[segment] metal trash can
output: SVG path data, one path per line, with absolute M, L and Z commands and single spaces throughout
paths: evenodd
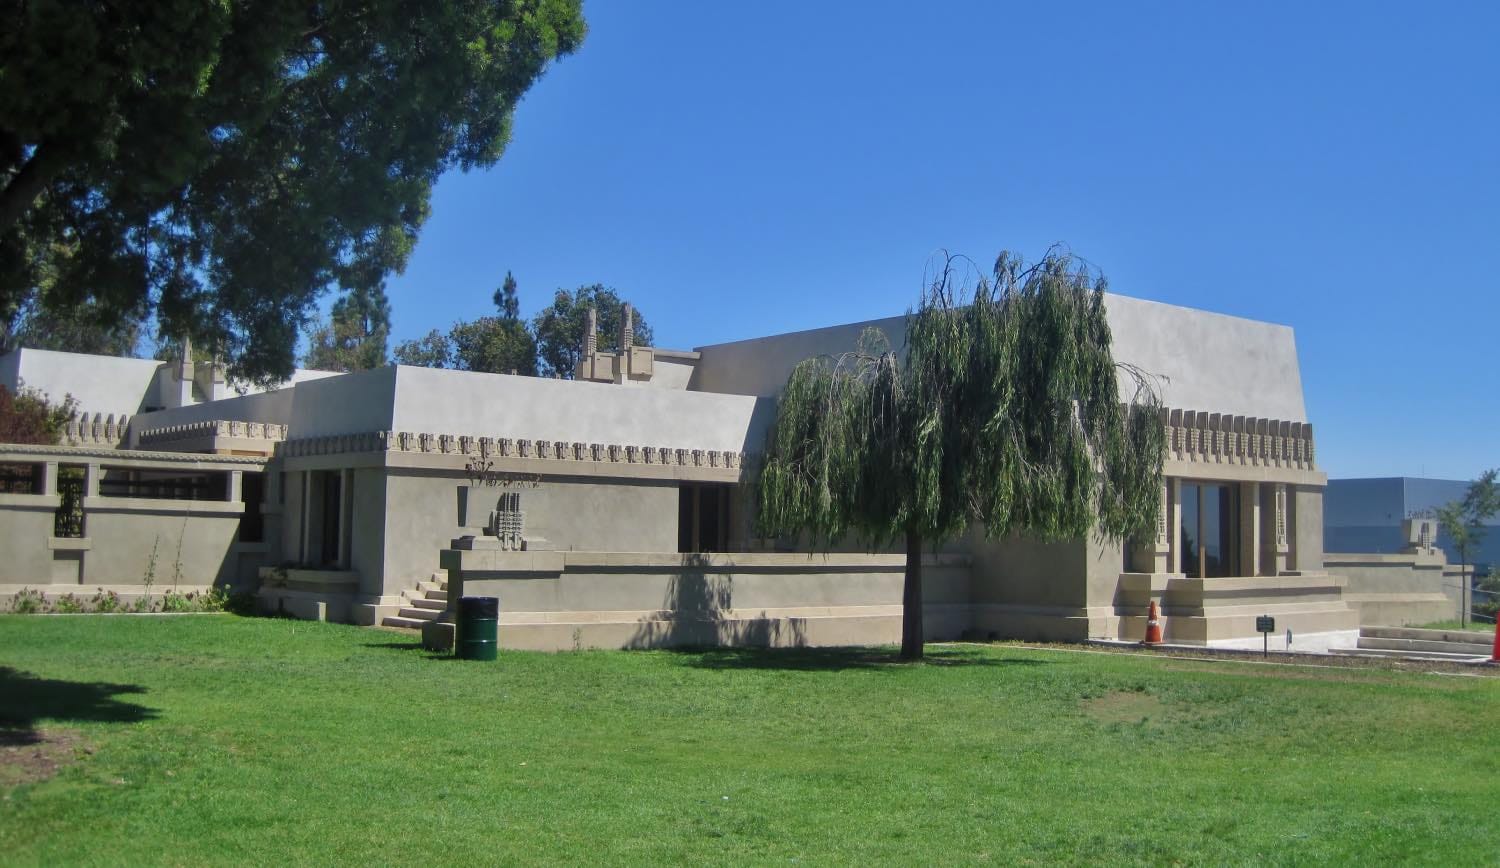
M 497 634 L 499 603 L 498 597 L 486 597 L 464 596 L 458 602 L 455 625 L 456 633 L 454 647 L 458 659 L 492 661 L 497 659 Z

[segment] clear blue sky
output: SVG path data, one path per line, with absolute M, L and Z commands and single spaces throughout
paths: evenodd
M 585 6 L 591 32 L 579 53 L 556 64 L 521 105 L 510 150 L 491 171 L 445 176 L 408 271 L 390 282 L 395 341 L 489 312 L 491 294 L 509 268 L 518 278 L 524 315 L 546 304 L 556 288 L 603 281 L 643 309 L 661 345 L 681 348 L 904 312 L 916 300 L 926 259 L 941 247 L 987 262 L 1003 247 L 1033 256 L 1061 241 L 1105 270 L 1114 292 L 1293 325 L 1322 467 L 1332 476 L 1421 475 L 1466 479 L 1500 462 L 1500 266 L 1500 3 L 937 3 L 674 3 L 594 0 Z

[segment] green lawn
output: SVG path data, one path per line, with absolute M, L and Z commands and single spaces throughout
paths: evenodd
M 1477 632 L 1493 634 L 1496 626 L 1488 621 L 1472 620 L 1462 624 L 1457 618 L 1437 621 L 1419 625 L 1418 629 Z
M 497 665 L 433 658 L 403 635 L 371 629 L 229 616 L 0 618 L 0 717 L 10 718 L 0 759 L 0 864 L 388 863 L 425 864 L 556 863 L 1364 863 L 1495 864 L 1500 812 L 1500 679 L 1372 669 L 1332 669 L 996 647 L 933 648 L 927 665 L 894 665 L 885 651 L 503 654 Z M 49 756 L 61 765 L 51 779 L 34 779 Z

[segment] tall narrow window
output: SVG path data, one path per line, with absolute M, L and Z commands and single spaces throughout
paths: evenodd
M 1239 569 L 1239 502 L 1237 485 L 1232 483 L 1195 483 L 1183 482 L 1180 487 L 1182 572 L 1188 577 L 1201 578 L 1236 576 Z
M 684 553 L 701 552 L 721 552 L 727 549 L 730 501 L 730 486 L 720 484 L 683 483 L 679 489 L 679 551 Z

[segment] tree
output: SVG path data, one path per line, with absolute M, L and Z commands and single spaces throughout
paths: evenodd
M 524 324 L 518 320 L 501 317 L 481 317 L 473 321 L 456 323 L 449 333 L 449 341 L 452 348 L 452 366 L 458 369 L 494 373 L 513 373 L 535 377 L 537 368 L 535 342 Z
M 1500 468 L 1486 471 L 1469 485 L 1463 498 L 1436 508 L 1433 514 L 1459 553 L 1462 580 L 1464 584 L 1460 617 L 1461 624 L 1467 622 L 1469 606 L 1467 602 L 1469 586 L 1468 565 L 1468 554 L 1480 545 L 1488 531 L 1483 522 L 1500 512 Z
M 484 316 L 472 321 L 457 321 L 446 336 L 434 330 L 422 339 L 404 342 L 396 348 L 395 359 L 398 364 L 498 373 L 513 373 L 530 376 L 536 376 L 537 358 L 536 343 L 525 323 L 520 319 L 517 283 L 511 273 L 507 272 L 504 283 L 492 296 L 499 316 Z
M 77 403 L 69 394 L 61 404 L 53 405 L 41 392 L 23 388 L 16 395 L 0 384 L 0 443 L 54 445 L 58 443 L 66 425 L 76 411 Z
M 354 371 L 371 369 L 385 365 L 390 322 L 390 306 L 382 286 L 372 290 L 351 292 L 338 300 L 332 308 L 330 321 L 317 321 L 309 334 L 309 347 L 305 359 L 305 366 L 316 370 L 339 371 Z
M 1055 249 L 1029 269 L 1009 253 L 1001 253 L 989 278 L 978 278 L 971 295 L 960 271 L 966 260 L 946 257 L 915 312 L 907 315 L 904 359 L 877 330 L 866 331 L 858 348 L 837 358 L 819 357 L 798 363 L 780 396 L 757 479 L 758 531 L 769 538 L 811 532 L 816 540 L 831 541 L 852 535 L 876 545 L 903 542 L 906 556 L 901 657 L 918 660 L 923 650 L 921 557 L 924 547 L 953 539 L 975 521 L 993 538 L 1021 531 L 1049 539 L 1082 537 L 1093 531 L 1111 538 L 1143 539 L 1155 536 L 1164 441 L 1157 396 L 1143 372 L 1114 362 L 1103 297 L 1105 281 Z M 1136 385 L 1128 407 L 1120 403 L 1119 372 Z
M 422 338 L 401 342 L 392 353 L 395 364 L 435 368 L 452 368 L 453 349 L 448 337 L 435 329 Z
M 162 335 L 184 335 L 224 356 L 235 376 L 262 381 L 285 377 L 292 369 L 298 327 L 323 293 L 335 288 L 369 293 L 405 263 L 428 212 L 430 188 L 443 171 L 493 165 L 508 142 L 515 106 L 552 59 L 576 50 L 585 32 L 579 0 L 473 0 L 314 2 L 310 0 L 136 0 L 82 4 L 58 0 L 0 0 L 0 234 L 0 315 L 8 318 L 34 298 L 51 311 L 91 304 L 109 315 L 156 318 Z M 52 267 L 57 279 L 49 292 L 38 295 L 41 274 Z
M 58 307 L 42 304 L 40 297 L 31 297 L 14 316 L 11 335 L 4 341 L 4 349 L 17 347 L 112 356 L 135 356 L 139 344 L 142 324 L 133 318 L 112 316 L 94 303 L 88 302 L 72 307 Z
M 580 347 L 585 327 L 587 308 L 594 307 L 598 313 L 598 347 L 600 351 L 618 351 L 618 338 L 624 301 L 614 289 L 597 283 L 580 287 L 571 292 L 561 289 L 556 292 L 552 305 L 538 313 L 533 322 L 541 371 L 544 376 L 559 376 L 572 379 L 581 354 Z M 640 309 L 635 309 L 634 340 L 637 345 L 652 345 L 654 336 Z

